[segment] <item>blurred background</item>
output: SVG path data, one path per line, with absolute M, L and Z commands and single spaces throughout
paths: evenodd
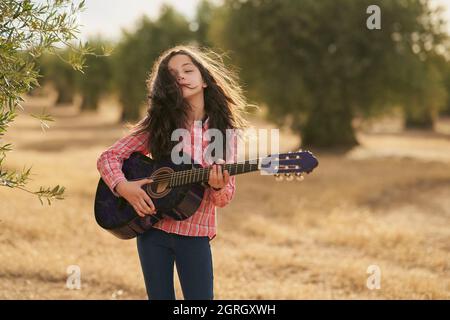
M 280 181 L 255 173 L 238 176 L 235 198 L 227 207 L 218 209 L 218 235 L 212 242 L 216 299 L 450 299 L 450 23 L 450 0 L 323 0 L 123 1 L 89 0 L 73 16 L 80 25 L 76 38 L 88 44 L 94 54 L 86 55 L 80 72 L 72 48 L 60 45 L 51 53 L 44 52 L 34 58 L 38 84 L 23 90 L 21 106 L 28 112 L 42 113 L 41 118 L 20 114 L 1 139 L 14 146 L 0 170 L 20 171 L 23 166 L 33 166 L 33 177 L 26 185 L 31 189 L 38 189 L 40 185 L 61 185 L 65 187 L 64 200 L 42 205 L 38 198 L 15 188 L 0 187 L 0 299 L 147 299 L 134 240 L 122 241 L 97 227 L 93 214 L 93 203 L 99 176 L 95 163 L 101 152 L 127 133 L 126 124 L 135 123 L 145 115 L 146 103 L 145 81 L 155 60 L 162 51 L 179 44 L 204 46 L 224 54 L 224 62 L 237 73 L 248 100 L 261 108 L 249 110 L 248 120 L 254 128 L 280 129 L 280 152 L 311 149 L 319 159 L 319 167 L 302 182 Z M 72 265 L 80 267 L 81 288 L 72 290 L 66 285 Z M 380 7 L 380 30 L 367 27 L 372 14 L 366 11 L 371 4 Z M 367 285 L 373 275 L 371 266 L 376 266 L 381 276 L 378 289 Z M 175 273 L 177 298 L 183 298 Z M 42 122 L 50 114 L 54 121 Z M 2 29 L 2 40 L 9 34 Z

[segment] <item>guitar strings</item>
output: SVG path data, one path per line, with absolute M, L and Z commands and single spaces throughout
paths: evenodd
M 206 167 L 208 168 L 195 168 L 188 170 L 183 170 L 180 175 L 179 172 L 177 172 L 165 174 L 160 175 L 155 178 L 152 183 L 154 182 L 169 181 L 169 183 L 173 176 L 176 179 L 184 179 L 187 177 L 192 177 L 194 171 L 199 169 L 203 177 L 205 170 L 209 172 L 210 168 L 211 167 Z M 240 165 L 255 165 L 249 162 L 256 161 L 257 161 L 257 165 L 263 158 L 267 158 L 267 156 L 265 157 L 261 157 L 243 162 L 234 163 L 230 164 L 226 163 L 222 165 L 227 166 L 229 166 L 234 165 L 238 167 Z M 195 178 L 195 175 L 200 174 L 197 172 L 194 176 Z
M 166 181 L 168 177 L 169 178 L 175 177 L 177 179 L 183 179 L 187 177 L 194 177 L 198 174 L 202 174 L 202 176 L 203 176 L 205 172 L 210 170 L 210 166 L 206 168 L 195 168 L 188 170 L 184 170 L 180 172 L 176 172 L 172 173 L 164 174 L 157 176 L 155 180 L 153 180 L 153 182 Z M 259 159 L 249 160 L 244 162 L 228 164 L 222 164 L 225 166 L 229 166 L 236 165 L 234 166 L 245 165 L 256 165 L 252 163 L 249 162 L 254 161 L 258 161 L 262 159 L 263 158 L 257 158 Z M 201 172 L 194 172 L 192 171 L 198 170 Z M 232 169 L 233 168 L 229 168 L 228 170 Z M 159 178 L 161 179 L 156 179 Z
M 170 175 L 168 176 L 175 175 L 177 179 L 178 178 L 186 178 L 184 177 L 191 175 L 195 175 L 194 176 L 200 173 L 203 174 L 210 171 L 210 167 L 206 167 L 208 168 L 195 168 L 188 170 L 184 170 L 180 172 L 176 172 L 169 174 L 162 175 L 160 176 L 165 176 Z M 223 166 L 227 166 L 226 170 L 231 171 L 233 164 L 237 169 L 239 165 L 248 165 L 246 164 L 254 165 L 254 164 L 243 162 L 243 163 L 223 164 Z
M 211 167 L 206 167 L 208 168 L 196 168 L 189 170 L 185 170 L 181 172 L 181 175 L 177 172 L 165 174 L 160 175 L 156 177 L 155 178 L 152 182 L 157 182 L 168 181 L 170 182 L 171 177 L 175 177 L 175 179 L 184 179 L 187 177 L 191 177 L 200 174 L 203 176 L 205 172 L 209 172 L 210 168 Z M 253 160 L 251 160 L 239 163 L 226 164 L 222 164 L 225 166 L 225 165 L 229 166 L 233 165 L 237 166 L 242 165 L 248 165 L 246 164 L 255 165 L 249 162 Z M 257 158 L 259 159 L 254 159 L 258 161 L 263 158 Z M 192 172 L 196 170 L 199 170 L 199 172 Z
M 190 178 L 194 177 L 194 179 L 197 175 L 200 176 L 200 175 L 204 178 L 205 173 L 209 172 L 210 168 L 200 168 L 196 169 L 193 169 L 180 172 L 176 172 L 167 174 L 163 174 L 156 177 L 153 181 L 154 182 L 158 182 L 170 180 L 172 177 L 177 180 L 181 179 L 182 180 L 186 178 Z M 230 171 L 230 168 L 226 170 Z
M 197 174 L 202 174 L 202 178 L 206 178 L 204 177 L 203 177 L 205 172 L 209 172 L 210 168 L 211 167 L 206 167 L 208 168 L 194 168 L 190 170 L 186 170 L 181 172 L 181 174 L 178 172 L 171 173 L 158 176 L 151 183 L 165 181 L 170 181 L 174 175 L 175 179 L 175 180 L 179 180 L 180 178 L 182 182 L 187 176 L 189 179 L 193 177 L 195 178 Z M 239 164 L 245 165 L 249 164 L 250 165 L 256 165 L 249 162 L 257 160 L 258 162 L 263 158 L 257 158 L 259 159 L 249 160 L 244 162 L 238 163 L 226 164 L 228 163 L 222 164 L 225 166 L 229 166 L 236 165 L 238 169 Z M 199 172 L 192 172 L 196 170 L 199 170 Z M 233 168 L 228 168 L 231 169 Z
M 187 177 L 191 178 L 192 177 L 196 178 L 194 177 L 198 174 L 201 173 L 203 178 L 203 176 L 205 172 L 209 172 L 210 168 L 211 167 L 206 167 L 208 168 L 196 168 L 189 170 L 182 171 L 180 175 L 179 172 L 176 172 L 167 174 L 163 174 L 159 176 L 157 176 L 157 178 L 161 178 L 162 176 L 162 179 L 156 179 L 151 183 L 156 182 L 165 181 L 169 180 L 169 183 L 173 175 L 174 175 L 175 179 L 184 179 Z M 227 165 L 229 166 L 234 165 L 238 167 L 238 165 L 242 164 L 243 165 L 256 165 L 251 163 L 249 162 L 254 160 L 250 160 L 243 162 L 239 163 L 227 164 L 223 164 L 224 166 Z M 200 172 L 194 173 L 192 172 L 196 170 L 200 170 Z M 258 162 L 256 166 L 262 158 L 254 159 L 259 161 Z
M 171 174 L 166 174 L 164 175 L 158 176 L 149 184 L 151 184 L 164 181 L 170 181 L 172 178 Z M 195 175 L 197 175 L 197 173 L 194 174 L 190 173 L 184 173 L 175 177 L 176 180 L 180 180 L 180 178 L 182 182 L 186 177 L 192 178 L 190 177 L 193 177 L 195 178 Z M 202 174 L 202 178 L 206 178 L 204 177 L 203 176 L 205 171 L 201 169 L 200 170 L 204 171 L 200 174 Z M 206 169 L 205 167 L 204 169 Z M 206 172 L 208 172 L 207 170 Z

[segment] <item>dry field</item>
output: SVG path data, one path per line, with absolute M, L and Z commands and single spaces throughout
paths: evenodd
M 450 120 L 441 120 L 435 133 L 404 132 L 376 127 L 358 132 L 361 145 L 344 154 L 317 154 L 321 165 L 302 182 L 276 182 L 273 178 L 255 173 L 238 176 L 235 199 L 226 207 L 218 210 L 218 235 L 211 243 L 214 257 L 215 299 L 450 299 Z M 10 128 L 4 142 L 12 142 L 15 148 L 6 161 L 6 168 L 19 170 L 33 165 L 33 180 L 26 187 L 35 191 L 41 186 L 62 185 L 66 187 L 66 200 L 42 206 L 37 198 L 25 192 L 0 187 L 0 299 L 147 299 L 134 240 L 125 241 L 117 239 L 96 225 L 93 215 L 93 200 L 99 176 L 95 165 L 99 153 L 127 132 L 124 126 L 116 125 L 117 107 L 113 100 L 105 100 L 98 113 L 79 114 L 74 107 L 46 109 L 57 119 L 45 133 L 41 130 L 39 121 L 26 115 L 20 115 Z M 71 290 L 66 287 L 67 267 L 75 264 L 81 269 L 81 290 Z M 372 265 L 379 266 L 381 273 L 381 288 L 372 290 L 367 287 L 368 269 Z M 282 151 L 293 150 L 300 141 L 287 131 L 281 133 Z M 35 98 L 25 104 L 27 111 L 39 111 L 48 101 Z M 259 127 L 269 126 L 256 117 L 252 122 Z M 177 299 L 183 298 L 176 276 Z

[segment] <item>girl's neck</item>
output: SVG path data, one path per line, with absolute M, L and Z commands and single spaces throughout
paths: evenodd
M 203 120 L 205 116 L 203 95 L 199 95 L 193 99 L 189 101 L 190 106 L 191 104 L 192 112 L 189 114 L 188 119 L 190 125 L 191 125 L 196 121 L 201 121 Z

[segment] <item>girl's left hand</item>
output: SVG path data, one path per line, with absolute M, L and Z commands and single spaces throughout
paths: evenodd
M 221 189 L 228 183 L 229 179 L 229 174 L 227 170 L 222 171 L 222 165 L 217 165 L 222 164 L 226 162 L 220 158 L 217 162 L 218 164 L 214 164 L 211 167 L 208 183 L 211 187 L 217 189 Z

